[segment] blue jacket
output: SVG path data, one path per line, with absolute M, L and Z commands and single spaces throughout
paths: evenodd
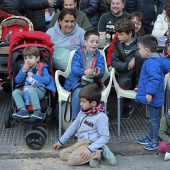
M 136 102 L 140 102 L 145 104 L 149 104 L 154 106 L 156 107 L 160 107 L 163 105 L 164 99 L 164 75 L 168 73 L 170 70 L 170 59 L 160 54 L 156 53 L 152 53 L 146 60 L 143 65 L 141 71 L 138 85 L 138 89 L 137 94 L 135 100 Z M 146 99 L 146 94 L 148 94 L 152 95 L 152 99 L 151 103 L 148 103 Z
M 110 135 L 109 132 L 108 118 L 106 114 L 103 112 L 98 112 L 97 114 L 93 115 L 91 115 L 91 114 L 87 116 L 84 112 L 80 111 L 77 117 L 74 121 L 68 128 L 59 140 L 58 144 L 59 143 L 61 145 L 65 144 L 71 136 L 75 134 L 76 135 L 78 139 L 76 140 L 81 141 L 88 141 L 93 142 L 85 149 L 90 152 L 94 152 L 96 151 L 107 143 L 109 140 Z M 93 126 L 89 126 L 89 124 L 91 125 Z
M 48 69 L 48 65 L 47 64 L 43 64 L 45 65 L 42 67 L 41 75 L 38 75 L 37 72 L 38 71 L 37 68 L 35 68 L 32 70 L 33 74 L 32 78 L 33 78 L 44 85 L 46 89 L 53 91 L 51 92 L 56 92 L 56 86 L 53 78 L 49 73 L 47 67 Z M 15 78 L 15 81 L 17 85 L 15 86 L 18 87 L 24 85 L 25 81 L 27 77 L 27 73 L 22 71 L 22 67 L 24 66 L 21 66 L 21 68 L 18 74 Z
M 84 72 L 86 68 L 84 67 L 85 55 L 84 51 L 85 47 L 80 47 L 80 48 L 76 50 L 75 55 L 73 57 L 71 65 L 71 71 L 65 82 L 64 87 L 65 90 L 70 91 L 76 83 L 78 83 L 81 79 L 81 78 L 84 74 Z M 96 50 L 96 62 L 94 68 L 98 67 L 99 69 L 100 67 L 100 73 L 97 77 L 96 75 L 96 79 L 100 79 L 99 80 L 103 77 L 105 69 L 104 58 L 100 53 L 99 50 Z

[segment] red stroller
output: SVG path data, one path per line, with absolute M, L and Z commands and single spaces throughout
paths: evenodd
M 15 33 L 25 31 L 33 31 L 33 25 L 31 21 L 28 18 L 20 16 L 11 16 L 11 17 L 4 19 L 0 25 L 0 77 L 2 81 L 2 85 L 4 89 L 4 91 L 9 91 L 10 86 L 9 79 L 7 81 L 8 73 L 7 66 L 8 62 L 9 44 L 9 40 L 11 35 L 15 35 Z
M 52 76 L 53 75 L 53 71 L 51 59 L 53 51 L 52 47 L 53 45 L 50 41 L 50 37 L 46 34 L 42 32 L 38 31 L 31 31 L 27 32 L 23 31 L 24 32 L 19 32 L 12 36 L 11 35 L 10 42 L 10 47 L 8 61 L 8 73 L 11 80 L 12 92 L 16 84 L 14 80 L 20 69 L 20 64 L 24 63 L 23 62 L 22 52 L 25 47 L 30 46 L 37 46 L 40 52 L 40 60 L 44 62 L 48 65 L 49 72 Z M 29 131 L 26 135 L 26 143 L 31 149 L 35 149 L 36 150 L 40 149 L 44 146 L 46 138 L 47 138 L 46 130 L 41 126 L 36 126 L 38 125 L 45 121 L 46 117 L 48 116 L 52 116 L 53 111 L 54 109 L 52 106 L 52 100 L 54 95 L 49 91 L 47 91 L 44 99 L 40 100 L 41 110 L 43 114 L 43 118 L 42 120 L 34 119 L 36 120 L 30 119 L 16 119 L 22 124 L 30 127 Z M 6 114 L 5 121 L 5 127 L 8 128 L 10 127 L 10 122 L 13 120 L 12 115 L 15 112 L 17 112 L 17 109 L 14 100 L 12 100 L 12 107 L 11 112 Z M 33 111 L 30 105 L 27 109 L 30 113 L 33 112 Z

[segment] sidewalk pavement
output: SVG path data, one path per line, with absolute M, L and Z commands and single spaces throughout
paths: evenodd
M 15 158 L 36 158 L 34 157 L 43 158 L 50 158 L 58 156 L 58 152 L 54 151 L 52 147 L 53 144 L 58 141 L 58 128 L 56 128 L 56 122 L 53 120 L 55 123 L 50 126 L 43 124 L 43 125 L 47 131 L 47 137 L 45 145 L 41 150 L 32 150 L 28 148 L 25 142 L 25 137 L 28 132 L 28 127 L 25 126 L 16 121 L 11 121 L 11 128 L 6 129 L 4 125 L 5 123 L 5 117 L 7 113 L 11 111 L 11 93 L 1 93 L 0 96 L 0 138 L 0 159 Z M 149 121 L 145 113 L 145 106 L 138 105 L 137 103 L 133 102 L 135 108 L 133 113 L 130 119 L 126 120 L 121 120 L 121 135 L 119 138 L 117 135 L 117 120 L 117 101 L 115 92 L 112 87 L 108 100 L 108 109 L 109 113 L 108 115 L 109 119 L 110 139 L 108 145 L 113 153 L 117 156 L 120 155 L 122 156 L 141 155 L 155 154 L 158 155 L 158 151 L 148 151 L 144 149 L 141 145 L 137 144 L 137 139 L 142 136 L 144 136 L 148 133 L 149 125 Z M 65 146 L 71 145 L 71 144 L 75 143 L 75 138 L 71 138 Z

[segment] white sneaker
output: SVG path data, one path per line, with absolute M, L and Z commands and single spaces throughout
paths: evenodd
M 166 152 L 165 155 L 164 159 L 165 161 L 170 160 L 170 153 L 168 152 Z

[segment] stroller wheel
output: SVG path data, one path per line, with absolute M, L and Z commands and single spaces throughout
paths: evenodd
M 5 126 L 6 128 L 10 128 L 11 124 L 10 125 L 10 120 L 11 116 L 10 118 L 11 113 L 9 112 L 8 111 L 5 115 Z
M 34 150 L 39 150 L 44 146 L 46 138 L 45 140 L 45 138 L 44 134 L 37 130 L 33 130 L 29 132 L 28 132 L 26 136 L 26 143 L 28 147 Z
M 40 126 L 35 126 L 33 129 L 41 132 L 41 134 L 42 132 L 45 137 L 46 140 L 47 136 L 47 132 L 44 127 Z

